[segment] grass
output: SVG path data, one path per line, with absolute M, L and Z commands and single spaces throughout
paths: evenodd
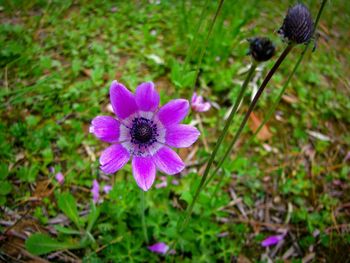
M 339 0 L 330 1 L 320 21 L 316 52 L 308 52 L 273 117 L 266 125 L 271 135 L 267 140 L 255 139 L 250 147 L 242 152 L 238 151 L 253 134 L 254 120 L 245 129 L 230 159 L 223 166 L 224 179 L 216 200 L 209 199 L 219 178 L 214 180 L 200 196 L 189 225 L 179 236 L 176 230 L 177 221 L 191 201 L 210 153 L 200 139 L 191 149 L 183 149 L 179 153 L 187 163 L 186 171 L 175 177 L 180 185 L 172 185 L 173 177 L 167 176 L 168 187 L 159 189 L 153 187 L 145 196 L 145 218 L 150 244 L 145 241 L 140 210 L 139 190 L 132 176 L 130 164 L 110 178 L 99 172 L 98 156 L 105 146 L 87 132 L 91 119 L 101 113 L 110 115 L 106 108 L 109 102 L 108 93 L 110 82 L 115 78 L 133 91 L 140 82 L 152 80 L 161 94 L 162 103 L 177 97 L 191 98 L 194 72 L 217 6 L 215 1 L 163 1 L 159 4 L 136 1 L 14 1 L 1 2 L 0 51 L 0 152 L 1 260 L 10 261 L 21 255 L 23 260 L 38 260 L 38 256 L 26 252 L 25 241 L 31 233 L 42 232 L 46 243 L 64 250 L 59 253 L 49 252 L 39 256 L 53 261 L 118 262 L 156 262 L 160 261 L 191 262 L 216 262 L 248 259 L 253 262 L 264 262 L 269 257 L 277 262 L 282 260 L 289 248 L 294 251 L 287 259 L 299 262 L 309 255 L 315 263 L 321 261 L 345 262 L 349 259 L 346 249 L 349 245 L 349 176 L 348 159 L 350 140 L 349 131 L 349 67 L 348 36 L 349 5 Z M 290 4 L 295 1 L 225 1 L 204 55 L 195 89 L 218 106 L 200 115 L 204 130 L 202 137 L 213 148 L 230 107 L 237 96 L 240 83 L 246 77 L 242 71 L 249 63 L 247 37 L 262 35 L 273 39 L 280 53 L 284 46 L 276 33 Z M 262 120 L 304 47 L 296 47 L 271 81 L 255 110 L 256 122 Z M 96 206 L 92 205 L 90 190 L 93 179 L 98 179 L 101 185 L 112 184 L 114 189 Z M 157 242 L 170 243 L 177 239 L 176 254 L 163 256 L 150 252 L 146 246 Z M 281 229 L 289 229 L 283 244 L 268 250 L 261 247 L 260 242 L 268 236 L 276 234 Z M 252 91 L 251 87 L 238 112 L 241 119 L 245 114 Z M 65 174 L 65 183 L 61 186 L 56 181 L 50 167 Z M 321 1 L 304 1 L 315 17 Z M 272 61 L 264 65 L 258 85 L 272 65 Z M 230 140 L 240 123 L 237 118 L 230 130 Z M 204 6 L 203 20 L 197 34 L 197 29 Z M 195 114 L 191 114 L 185 122 L 196 120 Z M 183 73 L 186 57 L 189 64 Z M 161 182 L 159 172 L 155 183 Z M 221 148 L 219 157 L 225 153 Z

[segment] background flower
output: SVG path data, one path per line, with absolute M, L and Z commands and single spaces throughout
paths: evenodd
M 204 112 L 208 111 L 211 107 L 211 104 L 208 102 L 204 102 L 203 97 L 199 95 L 199 97 L 195 91 L 192 96 L 191 102 L 191 106 L 192 110 L 193 110 L 197 112 Z

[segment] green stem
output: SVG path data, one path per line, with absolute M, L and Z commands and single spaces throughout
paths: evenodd
M 274 65 L 265 78 L 263 82 L 259 88 L 250 105 L 234 137 L 226 151 L 224 155 L 221 159 L 217 167 L 213 173 L 210 177 L 207 183 L 207 185 L 210 181 L 216 174 L 218 170 L 222 165 L 230 153 L 233 147 L 237 141 L 247 122 L 259 99 L 267 85 L 270 80 L 283 61 L 292 49 L 294 45 L 295 44 L 288 44 L 288 45 L 275 63 Z M 214 194 L 215 195 L 218 188 L 216 188 Z M 222 179 L 220 178 L 219 184 L 220 184 Z M 220 176 L 223 177 L 223 175 Z
M 205 170 L 200 183 L 196 191 L 193 199 L 191 203 L 187 209 L 186 212 L 185 218 L 182 225 L 180 229 L 181 233 L 188 223 L 188 221 L 192 213 L 193 208 L 195 203 L 196 202 L 201 191 L 208 176 L 209 172 L 214 160 L 220 146 L 227 133 L 230 126 L 234 117 L 238 107 L 241 101 L 245 91 L 255 71 L 257 64 L 253 63 L 249 70 L 248 74 L 244 82 L 241 87 L 240 91 L 237 97 L 233 108 L 225 124 L 223 131 L 222 131 L 213 151 L 209 159 Z
M 203 58 L 208 45 L 209 40 L 214 26 L 218 16 L 222 8 L 224 1 L 225 0 L 220 0 L 219 4 L 209 29 L 208 33 L 201 51 L 196 69 L 193 85 L 193 90 L 195 90 L 195 85 L 197 81 L 199 73 L 200 68 L 202 63 Z
M 194 35 L 190 46 L 189 51 L 186 56 L 182 71 L 183 73 L 186 72 L 187 68 L 188 65 L 193 53 L 196 48 L 198 38 L 201 27 L 204 20 L 205 15 L 208 8 L 209 2 L 209 0 L 207 0 L 204 6 L 200 16 L 199 22 L 195 31 L 195 35 Z
M 306 45 L 300 56 L 287 80 L 281 90 L 277 98 L 270 109 L 263 121 L 248 142 L 244 148 L 244 151 L 250 145 L 256 136 L 260 131 L 262 128 L 270 118 L 273 113 L 275 112 L 276 108 L 280 101 L 285 91 L 291 80 L 301 63 L 309 47 L 310 43 L 310 42 L 306 44 Z M 327 0 L 323 0 L 316 18 L 314 27 L 313 32 L 313 36 L 315 32 Z M 221 167 L 225 160 L 227 156 L 224 156 L 217 166 L 215 170 L 207 182 L 207 185 L 210 181 L 215 175 Z M 216 188 L 214 192 L 215 193 L 215 195 L 218 190 L 222 180 L 222 177 L 220 177 L 219 181 Z M 226 153 L 229 153 L 234 145 L 231 143 L 230 147 Z M 233 144 L 235 143 L 234 141 Z
M 147 231 L 147 228 L 145 218 L 145 192 L 141 190 L 141 212 L 142 226 L 144 234 L 144 237 L 147 244 L 149 243 Z

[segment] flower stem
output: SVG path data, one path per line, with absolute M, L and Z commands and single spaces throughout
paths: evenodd
M 147 244 L 149 243 L 147 231 L 147 228 L 145 218 L 145 192 L 141 190 L 141 194 L 140 198 L 141 202 L 141 216 L 143 232 L 144 232 L 144 237 Z
M 196 191 L 193 199 L 191 203 L 187 208 L 185 218 L 179 231 L 182 232 L 188 223 L 188 221 L 192 213 L 193 208 L 204 185 L 209 173 L 211 166 L 212 165 L 219 148 L 222 142 L 226 135 L 234 117 L 238 107 L 241 101 L 245 91 L 255 71 L 257 64 L 253 63 L 249 70 L 248 74 L 244 82 L 241 87 L 240 91 L 237 97 L 233 108 L 226 122 L 223 130 L 221 133 L 219 138 L 209 159 L 205 170 L 200 183 Z
M 250 115 L 254 109 L 259 99 L 267 85 L 270 80 L 283 61 L 292 49 L 294 46 L 294 44 L 288 44 L 288 45 L 275 63 L 274 65 L 265 78 L 263 82 L 259 88 L 250 105 L 234 137 L 226 151 L 224 155 L 221 159 L 212 175 L 210 177 L 207 183 L 208 184 L 212 178 L 216 175 L 216 173 L 218 170 L 222 165 L 230 153 L 233 147 L 237 141 L 246 124 L 248 120 Z M 214 196 L 215 196 L 218 188 L 217 186 L 213 195 Z M 220 184 L 223 176 L 222 174 L 220 180 L 218 184 Z
M 192 84 L 193 86 L 193 90 L 195 90 L 195 85 L 197 81 L 199 73 L 200 68 L 202 63 L 203 58 L 208 45 L 209 39 L 213 30 L 214 25 L 221 10 L 225 0 L 220 0 L 220 1 L 213 19 L 210 25 L 209 30 L 207 35 L 203 46 L 201 50 L 198 62 L 195 73 L 195 76 Z

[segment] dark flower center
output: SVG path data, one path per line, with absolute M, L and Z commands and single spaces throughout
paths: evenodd
M 157 140 L 154 138 L 157 134 L 157 128 L 153 121 L 149 120 L 145 118 L 141 117 L 142 118 L 136 118 L 133 120 L 133 124 L 130 131 L 131 137 L 131 141 L 132 143 L 141 144 L 150 144 Z

